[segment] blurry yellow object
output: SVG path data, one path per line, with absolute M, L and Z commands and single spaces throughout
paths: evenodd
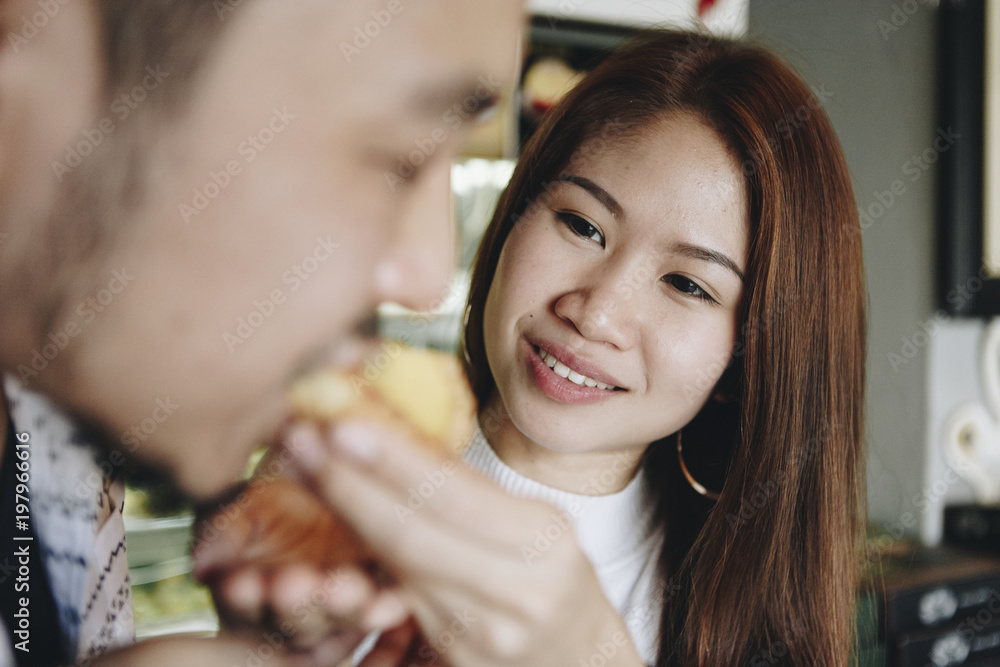
M 331 421 L 354 417 L 373 419 L 413 433 L 440 452 L 453 452 L 465 444 L 474 424 L 474 400 L 458 361 L 453 355 L 426 349 L 412 348 L 389 341 L 380 353 L 352 371 L 336 369 L 323 369 L 308 376 L 294 386 L 289 399 L 294 415 L 314 421 Z

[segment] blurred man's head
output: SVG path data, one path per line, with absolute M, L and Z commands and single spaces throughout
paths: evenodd
M 445 291 L 450 261 L 448 166 L 466 129 L 513 75 L 521 3 L 508 0 L 378 0 L 346 3 L 321 0 L 13 0 L 0 3 L 0 297 L 5 323 L 0 338 L 2 368 L 99 423 L 118 438 L 123 449 L 170 468 L 184 488 L 201 496 L 219 491 L 240 472 L 247 456 L 280 422 L 288 383 L 320 356 L 346 347 L 380 300 L 393 300 L 419 309 Z

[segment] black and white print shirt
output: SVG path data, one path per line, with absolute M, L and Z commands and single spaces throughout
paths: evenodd
M 48 399 L 24 387 L 17 379 L 7 376 L 3 379 L 11 421 L 17 433 L 27 433 L 31 444 L 31 517 L 55 600 L 64 645 L 78 664 L 85 664 L 112 648 L 132 643 L 134 639 L 131 591 L 126 557 L 123 514 L 124 485 L 108 457 L 86 440 L 82 432 Z M 13 664 L 13 658 L 6 641 L 0 640 L 0 665 Z

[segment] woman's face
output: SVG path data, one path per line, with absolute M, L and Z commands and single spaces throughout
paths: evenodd
M 538 445 L 560 452 L 597 452 L 644 446 L 683 427 L 709 399 L 729 360 L 735 342 L 748 243 L 747 202 L 738 164 L 717 135 L 695 116 L 683 113 L 660 121 L 634 137 L 599 148 L 584 145 L 559 181 L 517 222 L 505 244 L 484 308 L 485 352 L 498 389 L 492 401 L 501 401 L 519 432 Z

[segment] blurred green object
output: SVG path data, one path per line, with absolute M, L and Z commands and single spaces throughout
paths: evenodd
M 137 640 L 163 635 L 182 633 L 213 637 L 218 632 L 218 623 L 208 590 L 198 584 L 188 573 L 148 583 L 133 586 L 133 606 Z
M 191 575 L 190 541 L 193 518 L 192 513 L 176 514 L 179 505 L 149 499 L 156 498 L 156 491 L 146 487 L 139 489 L 130 486 L 126 489 L 125 512 L 126 546 L 133 600 L 133 610 L 137 638 L 141 639 L 168 634 L 183 633 L 212 637 L 218 630 L 218 621 L 208 590 L 195 582 Z M 156 510 L 168 510 L 169 516 L 156 516 Z
M 159 518 L 125 517 L 128 561 L 134 584 L 146 583 L 184 572 L 170 572 L 159 577 L 154 574 L 142 574 L 136 576 L 137 571 L 173 562 L 181 563 L 185 567 L 184 571 L 190 570 L 190 534 L 193 518 L 190 514 L 175 517 Z
M 879 643 L 870 647 L 860 649 L 855 663 L 855 667 L 887 667 L 886 651 L 884 643 Z
M 879 616 L 877 597 L 873 593 L 863 590 L 858 597 L 857 632 L 857 651 L 852 664 L 856 667 L 883 667 L 887 665 L 885 644 L 878 639 L 879 632 L 878 628 Z
M 134 622 L 138 639 L 178 633 L 212 636 L 218 632 L 218 620 L 208 589 L 196 582 L 191 575 L 192 566 L 190 554 L 191 530 L 194 521 L 193 504 L 157 471 L 140 465 L 129 465 L 125 473 L 126 491 L 124 510 L 126 547 L 133 598 Z M 251 456 L 244 477 L 249 477 L 266 450 L 261 448 Z

